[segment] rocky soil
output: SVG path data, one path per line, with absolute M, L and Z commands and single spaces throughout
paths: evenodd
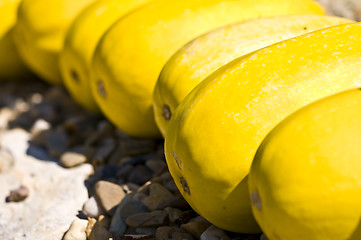
M 60 240 L 157 239 L 161 240 L 172 239 L 200 239 L 204 240 L 223 239 L 265 239 L 265 236 L 236 234 L 217 228 L 195 213 L 184 200 L 177 189 L 168 171 L 164 157 L 162 140 L 133 139 L 118 130 L 102 116 L 95 116 L 76 105 L 63 88 L 51 86 L 37 79 L 25 79 L 18 83 L 0 83 L 0 239 L 7 240 Z M 361 21 L 361 0 L 319 0 L 326 8 L 329 14 L 342 16 Z

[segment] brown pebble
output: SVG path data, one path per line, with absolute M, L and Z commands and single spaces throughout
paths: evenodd
M 115 211 L 116 206 L 120 203 L 125 196 L 126 194 L 122 188 L 122 187 L 118 185 L 111 182 L 101 180 L 97 182 L 95 186 L 95 190 L 96 196 L 99 200 L 103 208 L 112 216 Z
M 29 193 L 29 189 L 25 186 L 20 186 L 19 188 L 14 190 L 10 191 L 10 193 L 6 200 L 6 202 L 18 202 L 23 200 L 28 197 Z
M 181 228 L 185 230 L 194 236 L 196 239 L 200 239 L 200 237 L 202 234 L 211 224 L 203 221 L 193 221 L 195 222 L 190 222 L 181 225 Z
M 155 239 L 158 240 L 167 240 L 172 236 L 169 236 L 170 231 L 172 228 L 168 226 L 160 226 L 162 227 L 158 227 L 155 234 Z
M 194 238 L 191 234 L 187 233 L 179 232 L 174 232 L 172 235 L 172 239 L 175 240 L 194 240 Z
M 89 240 L 110 240 L 108 239 L 112 237 L 112 234 L 105 229 L 100 222 L 96 222 L 93 227 L 92 230 L 89 235 Z
M 82 154 L 74 152 L 66 152 L 61 155 L 60 160 L 61 165 L 67 168 L 69 168 L 80 165 L 81 164 L 86 162 L 87 160 L 86 156 Z

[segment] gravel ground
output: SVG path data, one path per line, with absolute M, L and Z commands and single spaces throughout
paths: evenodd
M 29 79 L 18 83 L 0 83 L 0 239 L 44 239 L 48 240 L 55 239 L 75 240 L 90 239 L 176 239 L 265 239 L 265 236 L 239 234 L 225 231 L 214 226 L 193 211 L 181 196 L 168 171 L 163 152 L 163 140 L 133 139 L 118 130 L 102 116 L 96 116 L 77 106 L 62 87 L 51 86 L 37 79 Z M 331 15 L 342 16 L 356 20 L 361 20 L 361 0 L 318 0 Z
M 0 206 L 8 214 L 0 215 L 0 239 L 95 239 L 130 239 L 134 238 L 149 239 L 202 239 L 206 236 L 214 238 L 231 239 L 259 239 L 261 235 L 244 235 L 221 230 L 212 225 L 193 211 L 180 194 L 168 171 L 163 152 L 163 140 L 133 139 L 118 130 L 103 117 L 95 116 L 76 105 L 63 88 L 51 86 L 35 79 L 20 83 L 0 83 L 0 178 L 12 179 L 0 185 L 3 191 L 3 197 L 0 201 Z M 85 198 L 76 187 L 74 182 L 62 180 L 51 181 L 52 178 L 61 178 L 67 172 L 66 179 L 83 173 L 83 181 L 73 180 L 87 189 Z M 50 235 L 48 231 L 58 230 L 60 225 L 63 231 Z M 40 188 L 47 191 L 37 191 L 36 184 L 41 184 Z M 39 183 L 34 183 L 34 175 L 38 176 Z M 75 208 L 67 214 L 64 209 Z M 79 205 L 74 205 L 75 198 L 78 198 Z M 38 161 L 33 165 L 29 165 L 29 161 Z M 38 204 L 39 200 L 38 195 L 41 195 L 41 204 Z M 80 166 L 88 166 L 85 171 Z M 44 216 L 44 212 L 54 217 Z M 42 169 L 40 173 L 33 168 Z M 54 188 L 63 190 L 54 192 Z M 25 208 L 32 209 L 26 213 Z M 10 212 L 5 208 L 12 208 Z M 28 159 L 29 154 L 33 159 Z

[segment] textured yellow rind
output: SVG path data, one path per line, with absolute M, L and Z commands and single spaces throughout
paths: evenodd
M 18 16 L 18 21 L 14 29 L 14 37 L 16 45 L 22 58 L 29 68 L 44 80 L 57 85 L 62 84 L 62 80 L 59 68 L 59 53 L 62 49 L 66 31 L 73 20 L 82 9 L 95 0 L 54 0 L 50 1 L 46 0 L 23 0 L 19 7 Z
M 244 19 L 263 16 L 297 14 L 323 14 L 323 10 L 314 1 L 296 0 L 261 0 L 257 1 L 247 0 L 188 0 L 180 1 L 158 0 L 127 15 L 114 24 L 102 38 L 96 49 L 93 61 L 93 75 L 91 83 L 93 95 L 103 112 L 119 129 L 135 137 L 159 137 L 160 134 L 155 122 L 152 106 L 152 96 L 155 84 L 161 69 L 170 56 L 186 43 L 195 37 L 212 29 Z
M 69 29 L 66 36 L 63 50 L 60 54 L 60 67 L 64 83 L 74 100 L 87 109 L 95 113 L 101 112 L 92 95 L 90 87 L 90 69 L 92 56 L 98 42 L 104 32 L 118 19 L 125 14 L 131 11 L 150 0 L 125 0 L 121 1 L 117 0 L 99 0 L 90 5 L 74 20 Z
M 272 45 L 230 62 L 204 80 L 188 95 L 178 107 L 169 124 L 165 145 L 165 154 L 170 172 L 184 197 L 194 209 L 212 223 L 227 230 L 243 232 L 256 231 L 251 215 L 247 181 L 248 172 L 257 148 L 265 136 L 274 126 L 291 113 L 315 100 L 346 89 L 361 85 L 361 23 L 352 23 L 323 29 Z M 184 190 L 185 182 L 187 186 Z
M 17 19 L 17 13 L 18 7 L 21 1 L 19 0 L 2 0 L 0 3 L 0 53 L 0 81 L 5 80 L 18 80 L 26 76 L 30 76 L 30 72 L 24 64 L 19 55 L 15 46 L 13 39 L 13 28 L 16 23 Z
M 274 43 L 321 28 L 339 24 L 349 23 L 353 20 L 335 17 L 318 15 L 289 15 L 254 19 L 226 26 L 207 33 L 191 41 L 175 53 L 166 63 L 160 75 L 156 84 L 153 96 L 153 104 L 156 122 L 164 137 L 165 135 L 169 120 L 168 114 L 164 116 L 164 107 L 168 106 L 171 115 L 179 104 L 190 91 L 206 77 L 223 65 L 238 57 Z
M 361 141 L 361 89 L 355 89 L 336 94 L 318 101 L 303 108 L 284 120 L 270 133 L 262 144 L 253 162 L 249 176 L 249 185 L 254 204 L 252 208 L 258 222 L 270 240 L 283 239 L 301 240 L 305 239 L 314 240 L 328 239 L 333 240 L 360 240 L 361 232 L 360 218 L 361 214 L 361 153 L 360 149 Z

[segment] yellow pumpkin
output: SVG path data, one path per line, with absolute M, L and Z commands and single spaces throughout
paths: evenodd
M 361 23 L 349 23 L 322 29 L 274 44 L 234 60 L 213 73 L 192 90 L 177 108 L 169 124 L 165 144 L 165 154 L 170 173 L 185 199 L 200 214 L 215 225 L 228 230 L 240 232 L 255 232 L 259 231 L 252 215 L 247 178 L 254 155 L 259 145 L 269 131 L 279 122 L 296 110 L 316 100 L 346 89 L 361 85 L 361 33 Z
M 292 114 L 274 128 L 263 142 L 256 155 L 249 174 L 249 187 L 253 212 L 258 222 L 269 239 L 318 240 L 324 239 L 335 240 L 359 240 L 361 235 L 361 227 L 360 223 L 361 213 L 361 152 L 359 148 L 361 144 L 361 89 L 357 88 L 330 96 L 309 105 Z
M 308 13 L 320 14 L 324 13 L 320 6 L 311 0 L 260 0 L 256 1 L 248 0 L 185 0 L 179 1 L 157 0 L 128 14 L 116 22 L 103 36 L 98 44 L 93 58 L 91 84 L 93 95 L 105 116 L 121 130 L 134 137 L 160 137 L 160 133 L 155 123 L 152 102 L 152 94 L 161 69 L 171 55 L 186 43 L 197 36 L 210 30 L 243 19 L 267 16 Z

